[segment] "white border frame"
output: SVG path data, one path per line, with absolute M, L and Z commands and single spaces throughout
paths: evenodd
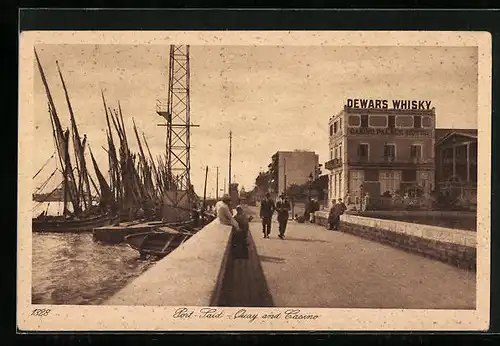
M 398 330 L 403 331 L 461 331 L 488 330 L 490 318 L 490 273 L 491 147 L 491 87 L 492 55 L 491 34 L 487 32 L 359 31 L 280 31 L 257 32 L 253 31 L 192 31 L 182 32 L 136 31 L 132 32 L 118 31 L 33 31 L 21 33 L 19 45 L 19 138 L 23 139 L 18 142 L 18 175 L 17 298 L 17 327 L 23 331 L 109 331 L 145 331 L 185 330 L 250 331 L 315 330 L 386 331 Z M 30 171 L 30 148 L 34 145 L 31 126 L 33 113 L 32 91 L 33 61 L 33 45 L 38 44 L 149 44 L 232 45 L 285 45 L 302 46 L 307 41 L 307 45 L 328 46 L 391 46 L 478 47 L 478 162 L 478 180 L 483 183 L 477 186 L 478 201 L 477 216 L 478 222 L 477 243 L 476 310 L 382 309 L 301 309 L 305 313 L 318 313 L 320 318 L 314 321 L 268 321 L 264 323 L 246 323 L 231 320 L 203 322 L 184 321 L 172 319 L 172 313 L 178 307 L 116 306 L 89 306 L 31 305 L 31 213 L 25 211 L 31 200 L 31 176 L 25 173 Z M 54 309 L 50 316 L 43 319 L 30 316 L 33 307 Z M 259 312 L 268 312 L 269 309 L 251 308 Z M 229 312 L 239 308 L 228 308 Z

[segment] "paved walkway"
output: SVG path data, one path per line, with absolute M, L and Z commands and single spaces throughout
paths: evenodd
M 257 217 L 250 225 L 257 252 L 268 288 L 275 306 L 280 307 L 366 308 L 445 309 L 475 309 L 475 272 L 471 272 L 394 248 L 341 232 L 328 231 L 323 227 L 312 224 L 300 224 L 289 220 L 285 241 L 278 238 L 278 223 L 273 219 L 271 239 L 264 239 L 260 222 Z

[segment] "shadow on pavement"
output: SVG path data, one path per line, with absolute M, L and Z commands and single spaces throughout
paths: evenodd
M 293 241 L 310 242 L 327 243 L 329 242 L 325 240 L 316 239 L 298 238 L 294 238 L 286 237 L 286 234 L 285 237 L 285 241 Z
M 279 263 L 285 263 L 286 261 L 284 258 L 268 256 L 259 256 L 260 261 L 264 262 Z
M 225 274 L 222 283 L 221 295 L 216 305 L 218 306 L 241 307 L 270 307 L 274 306 L 273 300 L 268 287 L 253 238 L 251 232 L 248 233 L 248 258 L 239 258 L 231 256 L 225 268 Z

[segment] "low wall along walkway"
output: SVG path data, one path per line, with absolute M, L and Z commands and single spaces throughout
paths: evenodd
M 249 235 L 249 245 L 248 258 L 240 259 L 232 256 L 231 235 L 231 228 L 215 220 L 198 232 L 187 241 L 172 252 L 105 302 L 105 305 L 181 306 L 272 306 L 287 299 L 291 299 L 300 293 L 295 289 L 290 291 L 289 279 L 280 280 L 283 270 L 289 270 L 287 275 L 296 276 L 296 266 L 279 268 L 287 259 L 280 260 L 280 250 L 283 258 L 299 250 L 313 255 L 319 249 L 323 250 L 323 265 L 326 270 L 325 275 L 329 273 L 330 250 L 324 246 L 318 248 L 315 244 L 333 244 L 343 240 L 323 231 L 315 226 L 317 239 L 309 239 L 304 228 L 312 226 L 295 223 L 290 224 L 289 231 L 290 236 L 285 243 L 278 239 L 253 239 L 252 234 Z M 342 215 L 341 231 L 455 265 L 462 268 L 475 269 L 476 255 L 476 233 L 472 232 L 351 215 Z M 328 213 L 320 211 L 315 213 L 317 223 L 326 226 Z M 253 235 L 261 236 L 260 220 L 255 219 L 251 227 Z M 309 259 L 312 263 L 299 262 L 307 272 L 313 263 L 318 263 L 314 256 Z M 362 282 L 363 278 L 357 278 L 351 283 L 354 287 Z M 314 276 L 317 280 L 326 280 L 324 275 Z M 302 287 L 308 292 L 308 283 L 303 282 Z M 256 243 L 260 244 L 259 251 L 264 251 L 264 255 L 258 253 Z M 343 268 L 340 261 L 334 271 Z M 307 255 L 300 255 L 301 260 L 307 260 Z M 350 268 L 348 259 L 344 269 Z M 335 281 L 327 281 L 322 284 L 330 284 Z M 367 304 L 362 298 L 359 304 Z M 279 291 L 284 284 L 287 289 Z M 328 301 L 333 305 L 340 303 Z
M 411 252 L 418 253 L 425 256 L 455 265 L 462 268 L 471 269 L 476 269 L 476 233 L 467 231 L 419 224 L 382 219 L 378 219 L 353 215 L 345 214 L 341 216 L 341 231 L 353 234 L 361 237 L 393 246 Z M 317 223 L 326 227 L 327 223 L 328 213 L 324 211 L 315 212 Z
M 223 278 L 229 255 L 231 232 L 231 226 L 222 225 L 219 221 L 215 220 L 198 232 L 188 240 L 164 258 L 159 261 L 151 268 L 103 303 L 103 305 L 134 305 L 157 306 L 173 306 L 177 305 L 190 306 L 210 306 L 217 305 L 221 294 Z
M 187 241 L 164 258 L 104 303 L 104 305 L 135 305 L 158 306 L 178 305 L 189 306 L 256 306 L 260 307 L 273 306 L 273 301 L 268 289 L 254 241 L 250 233 L 248 239 L 248 257 L 239 259 L 233 256 L 231 240 L 231 226 L 222 225 L 219 221 L 215 220 L 198 232 Z

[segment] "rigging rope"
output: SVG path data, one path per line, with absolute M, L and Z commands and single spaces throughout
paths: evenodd
M 46 202 L 49 197 L 64 183 L 62 182 L 57 186 L 49 193 L 45 196 L 45 198 L 33 207 L 32 210 L 33 211 L 39 207 L 45 202 Z
M 40 191 L 47 185 L 50 180 L 58 170 L 58 168 L 56 168 L 48 178 L 43 182 L 41 186 L 36 189 L 35 193 L 39 192 Z
M 34 180 L 38 175 L 49 162 L 54 156 L 56 154 L 55 150 L 54 152 L 50 158 L 46 161 L 38 171 L 33 177 Z

